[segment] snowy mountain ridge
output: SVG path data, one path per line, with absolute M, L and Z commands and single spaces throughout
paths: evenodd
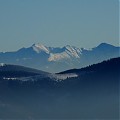
M 79 68 L 83 67 L 106 60 L 111 58 L 118 57 L 120 56 L 119 53 L 120 47 L 118 47 L 105 43 L 101 43 L 101 44 L 95 47 L 90 49 L 80 48 L 73 46 L 67 45 L 63 47 L 48 47 L 41 44 L 34 44 L 31 46 L 27 48 L 22 48 L 17 51 L 11 52 L 4 52 L 6 53 L 0 52 L 0 63 L 11 64 L 22 65 L 28 67 L 34 68 L 49 72 L 53 72 L 54 73 L 63 71 L 69 69 Z
M 71 57 L 80 58 L 81 51 L 82 50 L 78 48 L 73 46 L 67 45 L 62 48 L 58 48 L 60 49 L 56 51 L 57 50 L 53 51 L 55 50 L 53 49 L 57 49 L 53 47 L 51 48 L 52 47 L 47 47 L 41 44 L 33 44 L 33 46 L 32 47 L 35 52 L 39 53 L 44 52 L 44 53 L 49 54 L 48 62 L 49 61 L 55 61 L 65 59 L 69 59 Z

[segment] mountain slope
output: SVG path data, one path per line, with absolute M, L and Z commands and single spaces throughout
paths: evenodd
M 105 61 L 103 61 L 103 62 L 91 65 L 90 65 L 87 67 L 79 69 L 73 69 L 65 71 L 58 73 L 59 74 L 65 74 L 74 73 L 79 74 L 85 72 L 105 72 L 103 71 L 108 72 L 114 72 L 114 70 L 118 72 L 116 73 L 120 72 L 120 57 L 116 58 L 115 58 Z
M 33 81 L 30 80 L 26 81 L 22 81 L 18 79 L 14 80 L 9 80 L 0 78 L 0 118 L 3 119 L 110 119 L 114 120 L 115 119 L 119 119 L 119 84 L 120 78 L 119 80 L 120 66 L 120 58 L 115 58 L 95 65 L 89 66 L 85 68 L 74 70 L 67 71 L 61 74 L 65 75 L 67 72 L 67 74 L 74 73 L 78 74 L 78 76 L 73 78 L 67 78 L 66 80 L 60 81 L 55 81 L 54 78 L 49 77 L 42 78 L 38 76 L 38 78 Z M 5 66 L 1 63 L 1 67 Z M 7 117 L 6 115 L 7 112 Z
M 75 74 L 63 74 L 59 75 L 61 74 L 57 75 L 59 74 L 50 73 L 35 69 L 22 66 L 16 65 L 5 64 L 1 63 L 0 66 L 0 79 L 9 80 L 14 80 L 29 81 L 35 81 L 40 79 L 40 80 L 48 78 L 49 79 L 53 79 L 55 81 L 59 81 L 63 80 L 67 78 L 73 77 L 77 77 L 77 75 Z
M 120 56 L 119 51 L 120 51 L 120 47 L 115 47 L 112 45 L 104 43 L 102 43 L 96 47 L 91 49 L 92 50 L 83 50 L 82 53 L 81 59 L 81 63 L 83 63 L 82 66 L 83 67 L 93 64 L 101 62 L 105 60 L 107 60 L 111 58 L 119 57 Z
M 3 64 L 3 62 L 0 66 L 0 78 L 17 78 L 21 77 L 19 78 L 23 77 L 27 77 L 39 75 L 45 76 L 49 73 L 38 70 L 26 67 L 22 66 L 15 65 Z

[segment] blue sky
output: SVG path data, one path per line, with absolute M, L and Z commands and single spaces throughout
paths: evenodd
M 32 45 L 34 43 L 39 43 L 43 44 L 47 46 L 63 46 L 68 44 L 73 46 L 90 48 L 95 46 L 103 42 L 106 42 L 114 45 L 118 45 L 119 43 L 119 32 L 119 26 L 118 21 L 119 23 L 118 4 L 118 0 L 0 0 L 0 51 L 11 51 L 16 50 L 24 46 L 24 47 L 28 47 Z

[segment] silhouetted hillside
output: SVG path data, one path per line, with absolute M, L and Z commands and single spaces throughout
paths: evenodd
M 46 77 L 44 78 L 33 76 L 31 81 L 30 77 L 27 81 L 23 81 L 18 78 L 15 80 L 9 79 L 0 79 L 0 118 L 3 119 L 59 119 L 108 119 L 115 120 L 119 119 L 119 83 L 120 79 L 119 77 L 120 69 L 119 71 L 120 65 L 120 58 L 115 58 L 110 60 L 84 68 L 75 70 L 76 69 L 60 73 L 75 73 L 79 76 L 74 78 L 69 78 L 65 80 L 59 81 L 54 78 Z
M 116 58 L 115 58 L 101 62 L 101 63 L 91 65 L 87 67 L 80 69 L 73 69 L 58 73 L 58 74 L 73 73 L 77 73 L 78 74 L 82 72 L 108 72 L 113 71 L 114 73 L 114 71 L 118 72 L 116 71 L 120 72 L 120 57 Z
M 14 65 L 9 65 L 5 64 L 2 66 L 0 66 L 0 77 L 12 77 L 10 78 L 17 77 L 25 77 L 39 75 L 43 74 L 44 75 L 48 73 L 46 72 L 45 72 L 38 70 L 26 67 L 22 66 Z

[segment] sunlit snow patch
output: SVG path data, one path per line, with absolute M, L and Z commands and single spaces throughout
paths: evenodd
M 18 78 L 9 77 L 5 77 L 2 79 L 9 80 L 16 80 Z
M 35 44 L 32 46 L 34 50 L 38 53 L 41 53 L 39 52 L 43 51 L 49 54 L 49 51 L 47 47 L 41 44 Z
M 2 67 L 6 65 L 4 63 L 0 63 L 0 67 L 1 65 Z
M 70 74 L 52 74 L 48 77 L 53 78 L 58 81 L 65 80 L 69 78 L 73 78 L 78 77 L 78 75 L 73 73 L 68 73 Z
M 56 61 L 64 59 L 67 59 L 71 57 L 65 52 L 61 52 L 63 53 L 57 53 L 55 54 L 51 53 L 48 59 L 48 61 Z

